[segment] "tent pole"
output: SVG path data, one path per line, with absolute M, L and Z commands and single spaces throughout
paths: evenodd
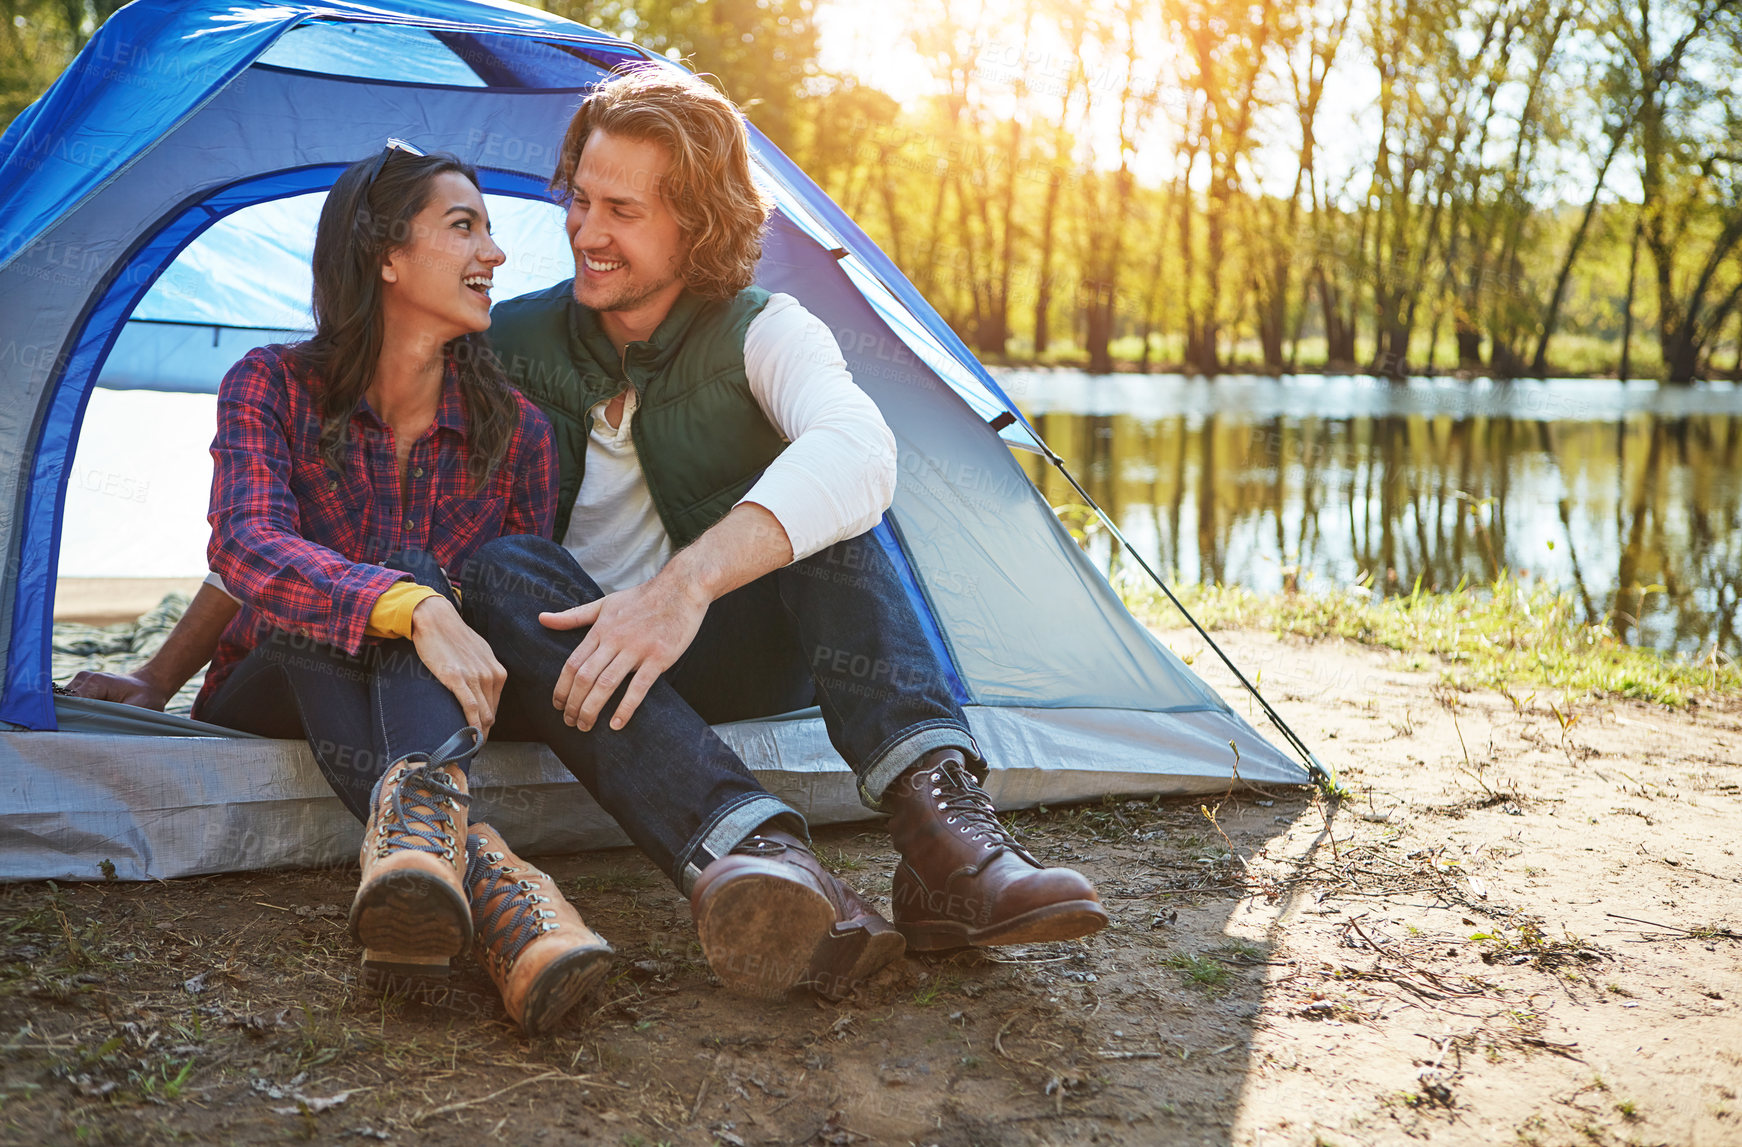
M 1096 502 L 1069 470 L 1062 459 L 1042 440 L 1031 432 L 1031 436 L 1043 449 L 1048 459 L 1066 479 L 1086 504 L 1093 509 L 1127 554 L 1131 555 L 1265 711 L 1268 717 L 1302 758 L 1315 782 L 1328 792 L 1334 792 L 1338 785 L 1334 772 L 1319 762 L 1313 753 L 1184 606 L 1159 574 L 1129 542 L 1106 511 Z

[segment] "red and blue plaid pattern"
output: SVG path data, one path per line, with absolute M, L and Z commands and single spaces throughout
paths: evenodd
M 524 533 L 551 536 L 559 477 L 549 426 L 541 412 L 515 392 L 520 421 L 503 462 L 478 490 L 472 490 L 465 437 L 466 413 L 455 366 L 449 362 L 435 423 L 411 448 L 403 503 L 392 430 L 362 401 L 350 420 L 344 472 L 329 470 L 320 453 L 319 383 L 300 368 L 288 347 L 253 349 L 227 373 L 219 391 L 208 562 L 243 605 L 221 639 L 194 710 L 200 712 L 238 661 L 275 628 L 355 654 L 362 646 L 370 613 L 383 591 L 411 575 L 377 564 L 401 550 L 422 550 L 453 572 L 480 546 L 499 536 Z

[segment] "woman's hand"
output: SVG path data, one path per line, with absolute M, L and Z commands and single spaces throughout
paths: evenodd
M 468 723 L 477 727 L 487 736 L 494 722 L 501 691 L 506 679 L 506 671 L 494 656 L 487 642 L 467 625 L 447 598 L 435 594 L 421 601 L 412 612 L 411 638 L 420 658 L 440 682 L 451 691 L 464 710 Z

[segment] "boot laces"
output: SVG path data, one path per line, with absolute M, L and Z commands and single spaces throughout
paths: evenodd
M 982 843 L 989 851 L 1008 850 L 1037 867 L 1043 867 L 1001 821 L 989 796 L 963 764 L 949 759 L 931 769 L 927 776 L 932 786 L 930 794 L 940 812 L 945 813 L 945 820 L 973 841 Z
M 477 752 L 482 742 L 477 730 L 468 725 L 420 763 L 403 771 L 397 778 L 387 806 L 377 822 L 377 856 L 384 856 L 391 847 L 440 855 L 444 860 L 453 860 L 456 843 L 452 810 L 471 804 L 471 797 L 452 785 L 443 767 L 464 762 Z M 465 743 L 468 734 L 472 734 L 472 744 Z
M 561 925 L 555 922 L 556 910 L 539 907 L 552 902 L 552 897 L 537 894 L 543 886 L 539 881 L 516 876 L 521 870 L 504 862 L 506 853 L 486 849 L 484 836 L 471 836 L 468 840 L 469 861 L 465 880 L 485 954 L 502 968 L 511 967 L 526 946 L 543 934 L 557 930 Z M 494 909 L 484 916 L 492 900 L 499 900 Z

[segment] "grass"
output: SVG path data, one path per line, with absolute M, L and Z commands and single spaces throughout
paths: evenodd
M 936 1003 L 942 995 L 958 986 L 958 978 L 939 973 L 930 977 L 913 995 L 913 1003 L 920 1007 L 929 1007 Z
M 139 1073 L 137 1087 L 138 1093 L 142 1099 L 151 1100 L 160 1098 L 166 1101 L 175 1101 L 181 1097 L 194 1067 L 194 1061 L 190 1058 L 181 1064 L 172 1076 L 170 1062 L 161 1062 L 156 1073 L 146 1070 Z
M 814 846 L 814 853 L 821 862 L 832 871 L 837 873 L 859 871 L 865 867 L 864 863 L 855 855 L 839 848 L 834 848 L 824 845 Z
M 1136 798 L 1107 795 L 1097 804 L 1086 804 L 1049 810 L 1044 805 L 1033 811 L 1021 811 L 1010 814 L 1011 822 L 1027 832 L 1056 833 L 1083 837 L 1094 843 L 1123 843 L 1136 837 L 1144 830 L 1153 826 L 1153 819 L 1160 807 L 1160 798 Z M 1202 838 L 1188 838 L 1188 843 L 1202 843 Z
M 1447 681 L 1461 688 L 1486 687 L 1512 691 L 1521 686 L 1560 691 L 1563 705 L 1578 698 L 1628 697 L 1680 708 L 1701 696 L 1742 694 L 1742 667 L 1715 652 L 1697 662 L 1624 643 L 1605 627 L 1586 623 L 1576 598 L 1540 583 L 1522 582 L 1504 573 L 1497 581 L 1441 594 L 1421 591 L 1378 599 L 1361 587 L 1329 592 L 1262 596 L 1236 586 L 1186 586 L 1177 591 L 1183 604 L 1205 628 L 1259 628 L 1313 639 L 1334 636 L 1417 655 L 1432 654 L 1445 660 Z M 1159 589 L 1124 578 L 1120 589 L 1128 607 L 1141 621 L 1160 626 L 1178 626 L 1181 617 Z M 1550 706 L 1567 726 L 1573 721 L 1564 709 Z
M 1229 941 L 1214 953 L 1220 959 L 1228 963 L 1241 964 L 1264 964 L 1268 955 L 1263 947 L 1245 940 L 1236 938 Z
M 1180 971 L 1189 982 L 1211 993 L 1226 989 L 1233 975 L 1225 965 L 1213 959 L 1195 955 L 1176 953 L 1162 960 L 1163 965 Z

